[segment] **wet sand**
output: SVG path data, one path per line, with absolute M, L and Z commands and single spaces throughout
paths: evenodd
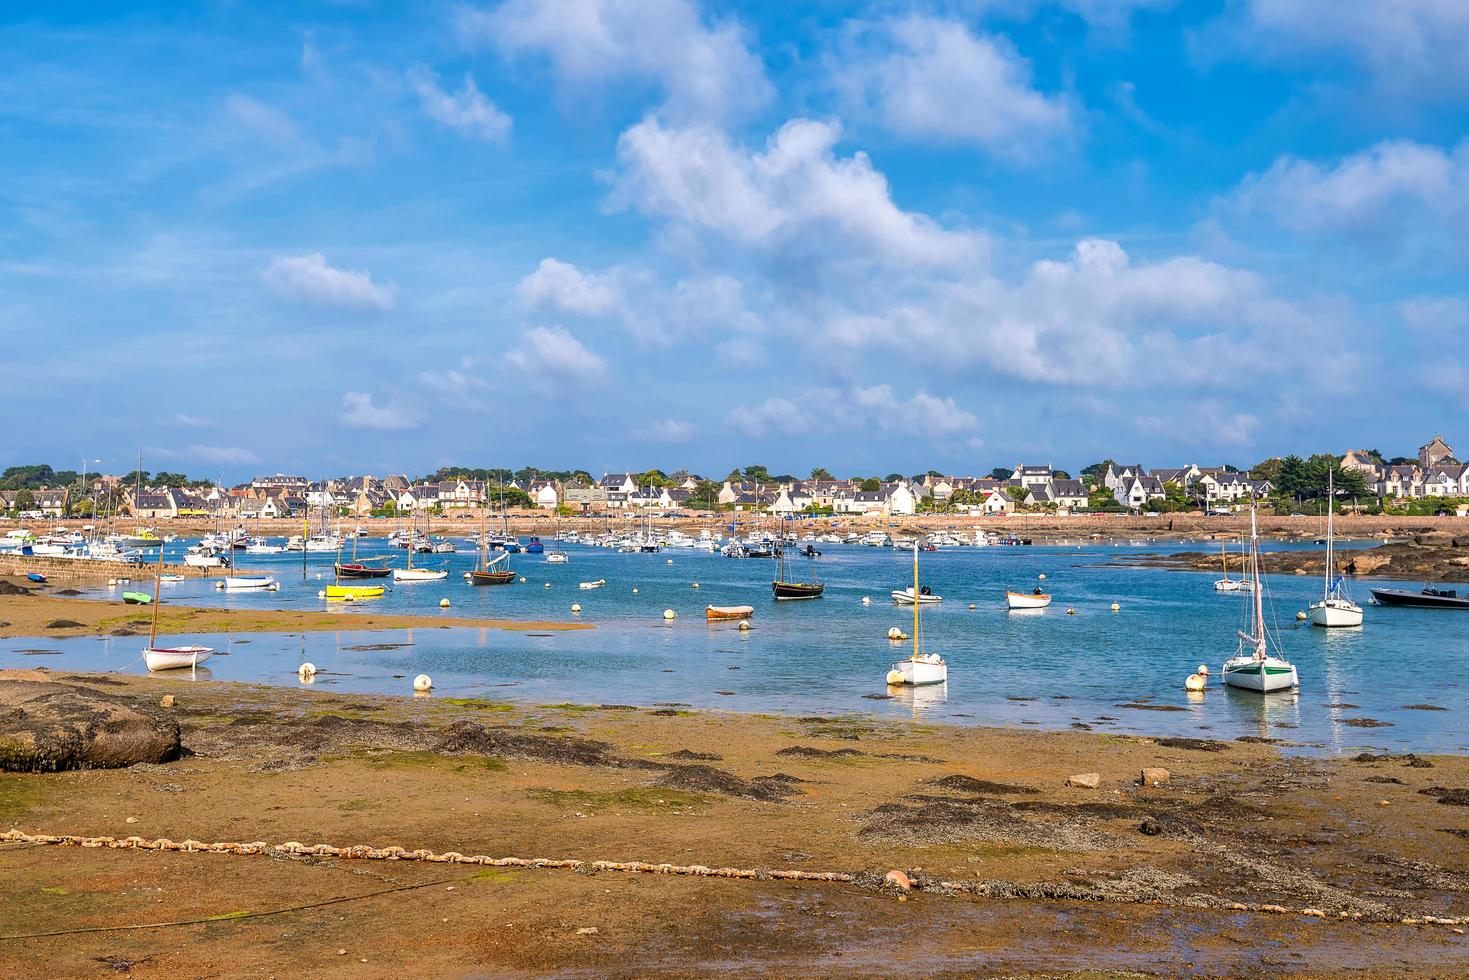
M 875 873 L 863 885 L 495 868 L 286 855 L 254 857 L 0 844 L 0 886 L 6 934 L 212 917 L 206 924 L 0 941 L 0 965 L 7 974 L 74 974 L 129 967 L 134 976 L 266 973 L 708 975 L 717 973 L 1031 975 L 1262 975 L 1445 976 L 1469 972 L 1469 941 L 1445 925 L 1403 925 L 1396 919 L 1469 915 L 1469 807 L 1446 803 L 1442 789 L 1469 786 L 1469 759 L 1459 757 L 1285 758 L 1267 743 L 1161 739 L 693 711 L 681 705 L 523 706 L 484 700 L 375 697 L 156 676 L 46 675 L 51 679 L 148 701 L 173 693 L 187 757 L 165 765 L 45 775 L 0 774 L 0 827 L 47 833 L 418 847 L 473 854 Z M 431 886 L 275 916 L 237 916 L 428 882 Z M 901 899 L 875 885 L 891 868 L 906 869 L 924 886 Z M 1236 911 L 1231 902 L 1319 909 L 1324 916 Z M 1143 766 L 1170 769 L 1167 786 L 1138 786 Z M 937 882 L 980 883 L 988 898 L 946 890 Z M 1098 789 L 1066 787 L 1068 775 L 1095 771 Z
M 286 632 L 452 627 L 547 631 L 595 628 L 589 624 L 554 621 L 525 621 L 465 618 L 450 614 L 388 615 L 369 613 L 338 613 L 302 610 L 238 610 L 210 609 L 166 604 L 158 609 L 158 631 L 164 634 L 201 633 Z M 49 585 L 35 586 L 22 579 L 0 577 L 0 638 L 23 636 L 54 637 L 148 634 L 154 610 L 150 605 L 129 605 L 120 601 L 85 599 L 61 594 L 61 587 Z M 151 582 L 136 586 L 140 591 L 152 592 Z M 16 593 L 11 589 L 24 589 L 26 594 Z

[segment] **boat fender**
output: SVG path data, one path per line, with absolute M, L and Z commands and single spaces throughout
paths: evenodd
M 903 675 L 899 670 L 895 669 L 889 671 L 885 678 L 888 685 L 901 685 L 903 682 Z
M 442 598 L 439 603 L 440 608 L 448 608 L 452 605 L 448 598 Z
M 665 621 L 671 621 L 677 618 L 676 612 L 670 608 L 664 610 L 662 616 Z
M 578 603 L 573 603 L 571 606 L 571 612 L 574 614 L 579 614 L 582 609 L 581 605 Z
M 1297 621 L 1304 621 L 1308 618 L 1306 612 L 1302 611 L 1298 611 L 1296 615 Z
M 429 692 L 432 688 L 432 681 L 428 674 L 421 674 L 416 676 L 413 682 L 413 689 L 417 692 Z

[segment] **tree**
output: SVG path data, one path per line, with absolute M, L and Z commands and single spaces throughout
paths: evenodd
M 710 481 L 705 480 L 698 482 L 690 492 L 688 506 L 706 510 L 716 510 L 719 505 L 718 496 L 721 489 L 720 485 Z
M 1066 480 L 1070 480 L 1071 476 L 1067 471 L 1057 469 L 1052 472 L 1053 479 Z
M 651 469 L 635 477 L 640 486 L 663 487 L 676 486 L 675 481 L 671 480 L 663 471 L 656 469 Z
M 905 479 L 903 475 L 899 473 L 890 473 L 885 478 L 884 482 L 891 483 L 895 483 L 903 481 Z
M 1011 468 L 996 467 L 990 471 L 989 476 L 994 479 L 1001 480 L 1008 480 L 1015 471 Z
M 1029 494 L 1029 488 L 1024 486 L 1012 486 L 1005 489 L 1007 493 L 1017 504 L 1023 502 Z
M 809 479 L 813 481 L 831 481 L 834 479 L 831 473 L 827 469 L 820 467 L 814 467 L 810 472 Z
M 863 492 L 875 492 L 881 490 L 881 481 L 875 477 L 869 477 L 861 481 L 860 487 Z
M 1108 468 L 1116 465 L 1112 459 L 1108 458 L 1096 463 L 1090 464 L 1081 470 L 1081 479 L 1091 486 L 1100 486 Z
M 22 488 L 17 493 L 14 499 L 14 509 L 18 512 L 25 512 L 35 509 L 35 498 L 33 492 L 28 488 Z

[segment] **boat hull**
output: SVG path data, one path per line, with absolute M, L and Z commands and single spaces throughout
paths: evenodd
M 945 683 L 947 679 L 947 664 L 940 659 L 933 663 L 923 659 L 910 659 L 893 663 L 893 669 L 902 675 L 902 684 L 909 686 L 922 686 Z
M 1041 609 L 1049 606 L 1052 601 L 1052 596 L 1045 594 L 1034 594 L 1007 592 L 1006 597 L 1007 608 L 1012 610 L 1029 609 Z
M 1214 584 L 1214 590 L 1221 592 L 1237 592 L 1242 591 L 1242 583 L 1238 580 L 1226 579 L 1216 580 Z
M 724 607 L 711 606 L 706 606 L 706 620 L 711 621 L 743 620 L 752 617 L 755 611 L 753 606 L 748 605 Z
M 331 585 L 326 587 L 325 591 L 327 599 L 356 599 L 375 598 L 384 595 L 386 591 L 385 586 L 349 585 Z
M 1324 600 L 1313 604 L 1309 608 L 1309 617 L 1312 625 L 1327 628 L 1362 626 L 1364 613 L 1361 607 L 1353 603 L 1342 600 Z
M 125 592 L 121 595 L 125 603 L 130 604 L 145 605 L 150 604 L 153 600 L 152 596 L 146 593 L 136 592 Z
M 820 583 L 786 582 L 776 580 L 772 585 L 774 598 L 778 600 L 793 600 L 812 599 L 820 597 L 824 591 L 824 584 Z
M 1443 595 L 1402 590 L 1374 588 L 1370 591 L 1379 605 L 1405 606 L 1423 608 L 1454 609 L 1469 609 L 1469 597 Z
M 339 577 L 355 579 L 372 579 L 385 578 L 393 574 L 393 569 L 386 567 L 354 564 L 336 566 L 336 571 Z
M 914 591 L 910 588 L 891 592 L 891 597 L 896 604 L 903 605 L 913 605 L 915 602 Z M 942 596 L 938 595 L 919 592 L 916 597 L 917 605 L 942 603 Z
M 448 577 L 448 571 L 437 571 L 421 569 L 392 569 L 392 576 L 395 582 L 425 582 L 442 581 Z
M 468 575 L 469 584 L 477 586 L 501 585 L 513 583 L 516 577 L 514 571 L 488 571 L 472 570 Z
M 1283 660 L 1271 656 L 1259 661 L 1252 656 L 1234 658 L 1225 662 L 1221 671 L 1222 681 L 1226 686 L 1263 693 L 1290 690 L 1297 686 L 1298 680 L 1295 667 Z
M 270 576 L 225 576 L 224 585 L 227 590 L 240 590 L 267 589 L 274 585 L 276 580 Z
M 143 654 L 147 668 L 152 671 L 197 667 L 209 659 L 214 653 L 213 649 L 200 646 L 186 646 L 175 648 L 145 648 Z

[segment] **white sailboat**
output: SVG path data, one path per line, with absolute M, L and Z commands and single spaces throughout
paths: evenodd
M 437 570 L 412 567 L 412 559 L 414 550 L 411 546 L 407 551 L 407 568 L 393 568 L 392 578 L 395 582 L 416 583 L 422 582 L 441 581 L 447 579 L 449 572 L 443 569 Z M 416 528 L 416 511 L 411 515 L 410 536 L 411 541 Z
M 1236 592 L 1241 591 L 1242 581 L 1230 578 L 1228 570 L 1226 544 L 1221 540 L 1221 562 L 1224 578 L 1214 581 L 1214 590 L 1222 592 Z
M 1364 612 L 1361 606 L 1352 601 L 1345 591 L 1344 577 L 1336 573 L 1333 555 L 1334 531 L 1333 521 L 1334 505 L 1334 470 L 1328 473 L 1328 514 L 1323 599 L 1308 606 L 1309 618 L 1313 625 L 1323 627 L 1356 627 L 1362 625 Z
M 1238 631 L 1239 645 L 1236 656 L 1225 661 L 1221 671 L 1223 683 L 1227 686 L 1264 693 L 1292 689 L 1299 684 L 1295 667 L 1283 658 L 1270 655 L 1263 611 L 1263 601 L 1260 579 L 1255 508 L 1252 500 L 1251 509 L 1251 532 L 1249 556 L 1249 568 L 1253 592 L 1251 632 Z
M 913 611 L 913 626 L 912 631 L 913 651 L 910 658 L 894 663 L 887 676 L 888 684 L 917 686 L 946 683 L 947 678 L 947 664 L 939 654 L 920 652 L 920 616 L 919 609 L 925 597 L 920 588 L 919 582 L 918 547 L 915 541 L 913 548 L 914 583 L 909 593 Z M 913 596 L 918 597 L 918 601 L 911 601 Z
M 214 653 L 212 648 L 195 645 L 165 648 L 156 646 L 158 610 L 161 605 L 161 588 L 163 556 L 161 548 L 155 572 L 155 587 L 152 605 L 153 612 L 148 645 L 143 651 L 143 657 L 148 670 L 155 671 L 187 667 L 193 668 L 209 659 Z

